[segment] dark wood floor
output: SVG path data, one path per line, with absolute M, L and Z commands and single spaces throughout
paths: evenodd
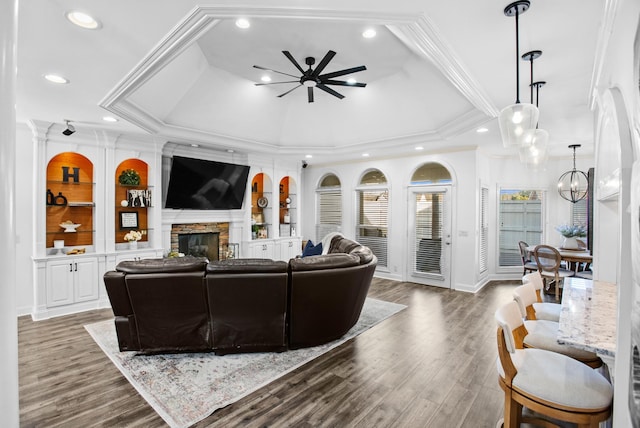
M 350 341 L 237 402 L 216 412 L 196 427 L 444 427 L 494 427 L 502 412 L 503 394 L 497 383 L 494 310 L 510 300 L 515 283 L 490 284 L 476 295 L 414 284 L 375 279 L 369 297 L 405 304 L 408 308 Z M 19 318 L 20 415 L 22 427 L 163 427 L 165 423 L 127 381 L 93 341 L 82 325 L 113 317 L 111 310 L 100 310 L 36 322 L 27 317 Z

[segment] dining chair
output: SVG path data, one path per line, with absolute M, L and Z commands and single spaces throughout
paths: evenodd
M 560 254 L 557 249 L 551 246 L 542 244 L 535 247 L 533 252 L 535 260 L 537 264 L 538 270 L 545 281 L 545 289 L 549 291 L 550 285 L 549 280 L 553 280 L 555 288 L 555 297 L 556 301 L 560 301 L 559 294 L 560 296 L 561 281 L 566 277 L 574 276 L 575 272 L 571 270 L 562 268 L 561 265 L 562 259 Z
M 523 275 L 526 275 L 528 271 L 537 271 L 538 269 L 537 265 L 535 261 L 531 259 L 531 253 L 527 250 L 528 244 L 523 241 L 519 241 L 518 244 L 522 263 L 523 267 Z
M 537 300 L 534 285 L 528 282 L 515 288 L 513 292 L 514 301 L 517 303 L 522 318 L 524 318 L 523 327 L 520 332 L 522 335 L 523 346 L 526 348 L 532 348 L 543 349 L 562 354 L 581 362 L 593 368 L 601 367 L 603 363 L 601 359 L 593 352 L 581 349 L 565 344 L 559 343 L 557 339 L 559 334 L 559 323 L 556 321 L 537 319 L 533 305 Z
M 598 427 L 600 422 L 610 418 L 612 408 L 613 388 L 606 378 L 591 368 L 564 355 L 540 349 L 528 349 L 523 346 L 520 330 L 524 327 L 516 301 L 512 301 L 498 309 L 495 314 L 497 325 L 498 361 L 497 366 L 500 387 L 505 392 L 503 427 L 508 428 L 519 427 L 521 423 L 530 423 L 548 427 L 556 426 L 544 417 L 577 424 L 579 428 Z M 534 412 L 533 416 L 522 416 L 523 406 Z
M 542 319 L 559 322 L 561 307 L 560 303 L 544 302 L 542 296 L 544 285 L 543 279 L 540 272 L 536 271 L 523 276 L 522 281 L 524 283 L 530 282 L 534 285 L 536 297 L 536 302 L 533 303 L 536 319 Z

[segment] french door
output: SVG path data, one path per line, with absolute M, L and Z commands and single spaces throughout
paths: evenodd
M 428 187 L 415 187 L 409 188 L 409 245 L 410 263 L 409 270 L 410 281 L 423 284 L 451 288 L 450 266 L 451 262 L 451 188 L 447 186 L 430 186 Z

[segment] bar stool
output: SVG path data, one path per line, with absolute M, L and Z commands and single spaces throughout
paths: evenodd
M 497 367 L 499 375 L 499 384 L 505 393 L 503 427 L 508 428 L 519 427 L 521 423 L 532 423 L 544 426 L 555 426 L 541 417 L 523 417 L 522 411 L 523 406 L 543 416 L 577 424 L 579 428 L 597 427 L 600 422 L 609 418 L 612 409 L 613 387 L 601 374 L 587 366 L 564 355 L 540 349 L 524 349 L 520 330 L 524 327 L 517 303 L 513 301 L 496 310 L 495 316 L 498 326 L 497 330 L 498 356 Z
M 533 304 L 536 300 L 536 295 L 534 285 L 529 282 L 515 288 L 513 292 L 514 300 L 518 305 L 522 318 L 526 318 L 523 322 L 523 329 L 521 329 L 523 345 L 526 348 L 534 348 L 543 349 L 565 355 L 583 363 L 593 368 L 597 368 L 602 366 L 603 362 L 595 353 L 581 349 L 565 344 L 558 343 L 559 323 L 554 321 L 544 320 L 536 320 Z

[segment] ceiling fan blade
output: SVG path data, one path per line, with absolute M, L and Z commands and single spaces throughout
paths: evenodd
M 317 66 L 312 73 L 312 77 L 317 77 L 333 58 L 336 54 L 336 52 L 329 50 Z
M 313 87 L 309 86 L 311 87 L 308 87 L 308 102 L 310 103 L 314 102 Z
M 294 65 L 303 75 L 305 72 L 298 63 L 293 57 L 290 53 L 289 51 L 282 51 L 282 52 Z
M 338 71 L 329 73 L 322 75 L 318 76 L 321 80 L 330 79 L 334 77 L 342 76 L 345 75 L 357 72 L 366 70 L 366 66 L 357 66 L 359 67 L 355 67 Z
M 282 94 L 278 95 L 278 97 L 282 97 L 288 94 L 294 90 L 300 87 L 301 86 L 303 85 L 301 84 L 297 86 Z
M 317 88 L 322 90 L 340 99 L 343 99 L 344 97 L 343 95 L 332 89 L 328 87 L 321 83 L 316 85 Z
M 282 72 L 267 68 L 256 65 L 253 65 L 253 67 L 259 69 L 276 73 L 292 77 L 297 78 L 299 78 L 299 76 L 297 76 Z
M 299 83 L 299 80 L 294 80 L 296 81 L 290 81 L 274 82 L 256 83 L 254 83 L 255 86 L 259 86 L 270 85 L 288 83 Z
M 331 80 L 321 80 L 321 83 L 327 85 L 349 86 L 358 87 L 366 87 L 366 83 L 355 82 L 353 83 L 349 83 L 345 81 Z

